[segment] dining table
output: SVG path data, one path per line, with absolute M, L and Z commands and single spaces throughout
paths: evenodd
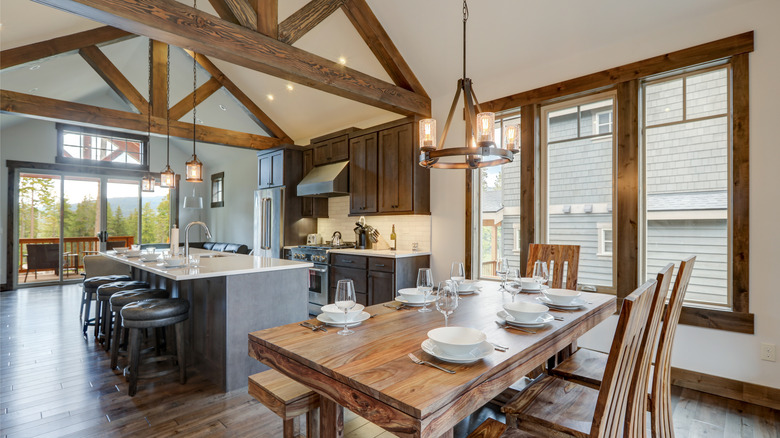
M 495 350 L 486 357 L 471 363 L 448 363 L 424 352 L 421 345 L 428 337 L 428 331 L 445 325 L 445 319 L 431 303 L 432 312 L 418 312 L 418 307 L 406 307 L 396 310 L 398 302 L 391 302 L 394 307 L 378 304 L 364 309 L 371 317 L 352 329 L 356 333 L 344 336 L 338 334 L 338 326 L 315 331 L 295 323 L 249 333 L 249 355 L 320 394 L 320 437 L 325 438 L 340 437 L 344 434 L 343 412 L 345 408 L 399 437 L 451 437 L 454 426 L 565 348 L 616 311 L 615 295 L 582 292 L 583 306 L 573 310 L 549 310 L 556 319 L 540 327 L 523 331 L 502 327 L 497 323 L 503 304 L 513 301 L 512 294 L 500 290 L 498 283 L 483 281 L 477 293 L 461 296 L 457 309 L 449 317 L 449 326 L 471 327 L 482 331 L 491 343 L 508 348 L 506 351 Z M 409 354 L 456 372 L 451 374 L 429 366 L 417 364 L 410 359 Z M 513 300 L 538 302 L 539 293 L 517 293 Z M 316 318 L 308 323 L 321 324 Z

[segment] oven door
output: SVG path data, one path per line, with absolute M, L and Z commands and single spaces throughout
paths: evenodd
M 321 314 L 320 307 L 328 304 L 328 265 L 316 264 L 309 269 L 309 304 L 310 302 L 309 311 L 312 314 Z M 316 313 L 312 311 L 316 309 Z

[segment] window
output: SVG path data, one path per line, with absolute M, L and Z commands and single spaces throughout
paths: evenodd
M 644 100 L 644 141 L 645 223 L 644 256 L 646 277 L 652 277 L 670 260 L 678 261 L 690 255 L 697 255 L 685 302 L 721 306 L 730 306 L 729 281 L 729 197 L 730 103 L 729 65 L 644 82 L 643 86 Z
M 211 208 L 224 207 L 224 172 L 219 172 L 221 173 L 212 174 L 211 177 L 212 184 L 211 189 Z
M 517 224 L 513 224 L 513 232 L 514 236 L 513 243 L 514 243 L 513 252 L 518 253 L 521 251 L 522 245 L 521 230 L 520 225 L 518 222 Z
M 479 216 L 480 237 L 478 247 L 480 277 L 494 279 L 498 278 L 495 272 L 496 263 L 498 259 L 506 259 L 512 268 L 520 268 L 519 250 L 520 201 L 520 154 L 515 154 L 513 162 L 500 166 L 484 168 L 475 173 L 479 178 Z M 515 114 L 496 118 L 495 137 L 497 144 L 502 144 L 503 140 L 502 136 L 504 125 L 519 125 L 520 121 L 519 115 Z
M 57 162 L 71 164 L 83 164 L 148 170 L 148 137 L 129 134 L 68 125 L 57 124 L 58 136 L 58 145 Z
M 611 233 L 613 217 L 612 207 L 614 192 L 614 139 L 612 133 L 612 117 L 615 99 L 609 93 L 578 100 L 554 104 L 542 108 L 542 176 L 541 183 L 542 233 L 541 238 L 543 243 L 580 245 L 580 263 L 577 282 L 583 286 L 594 286 L 600 291 L 614 291 L 614 276 Z M 610 230 L 608 234 L 601 230 Z

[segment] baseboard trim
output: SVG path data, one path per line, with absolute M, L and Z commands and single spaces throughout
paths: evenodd
M 695 390 L 706 393 L 749 403 L 780 410 L 780 389 L 730 379 L 678 368 L 671 367 L 671 375 L 672 385 Z

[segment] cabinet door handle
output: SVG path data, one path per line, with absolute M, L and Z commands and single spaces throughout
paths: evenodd
M 384 267 L 387 265 L 383 264 L 378 264 L 374 266 L 378 267 Z
M 347 263 L 355 263 L 351 260 L 342 260 L 342 262 Z

